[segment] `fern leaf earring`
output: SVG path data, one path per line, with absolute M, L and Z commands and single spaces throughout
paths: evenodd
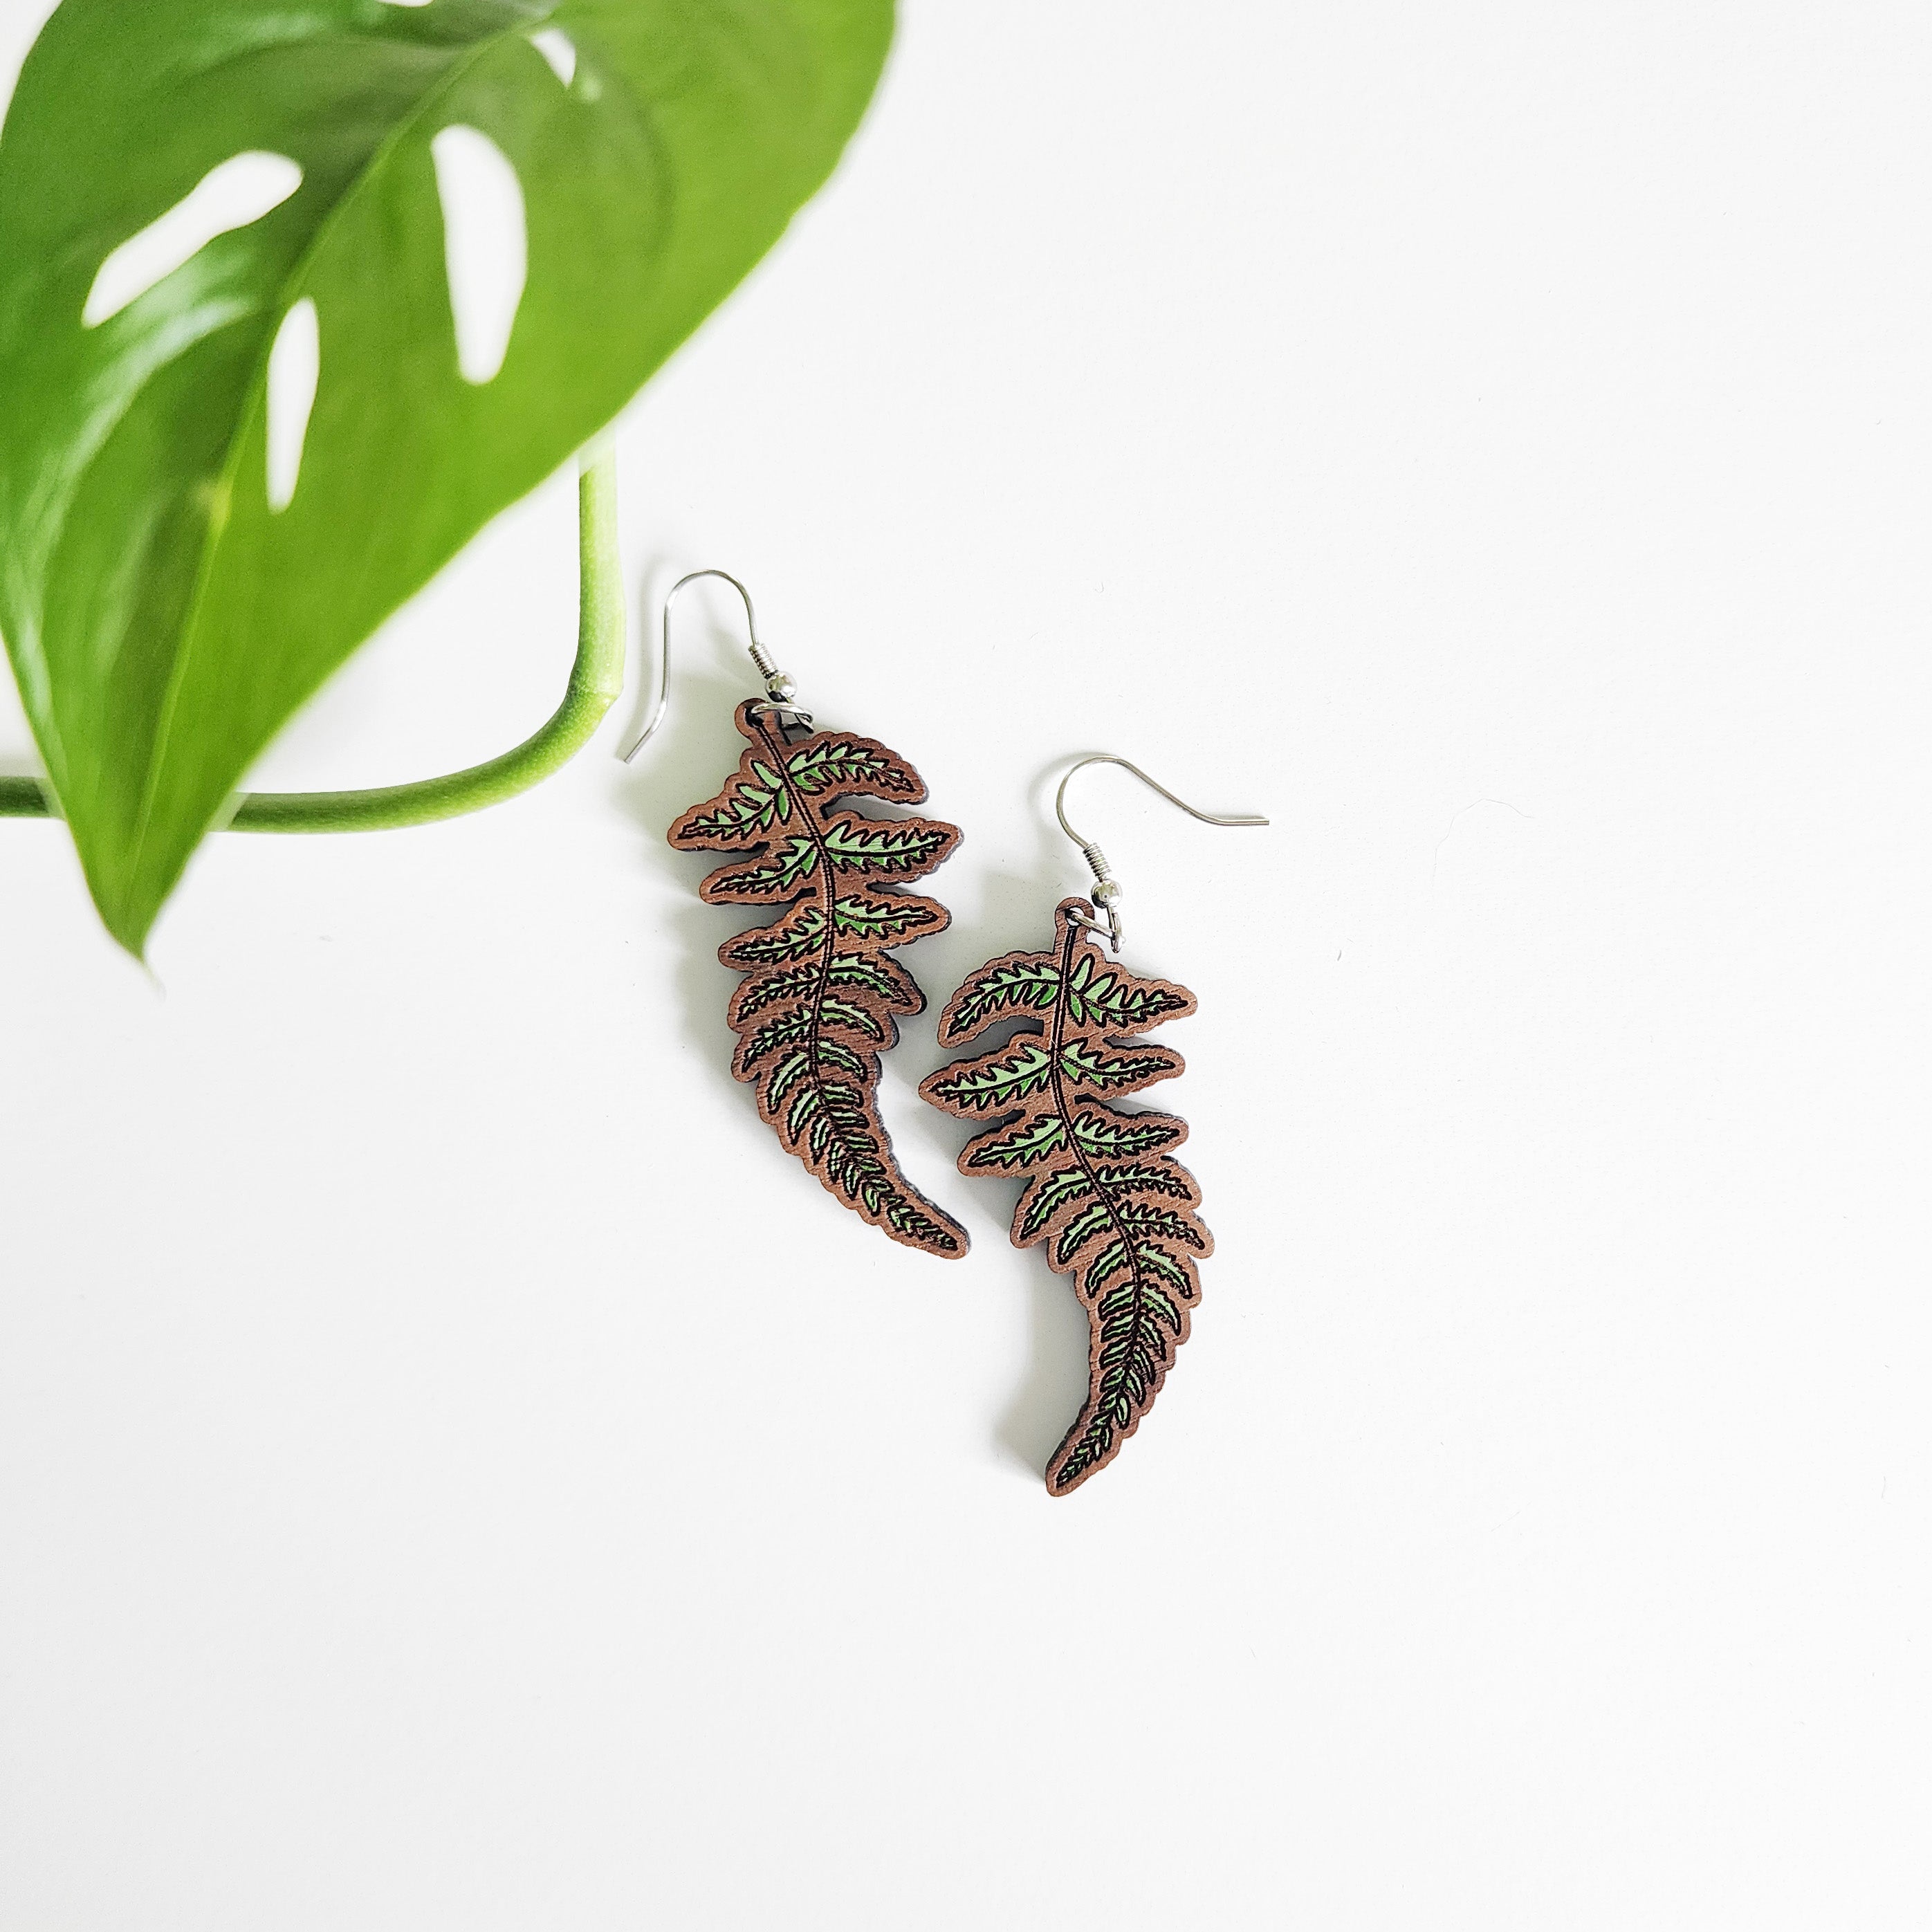
M 1070 1276 L 1090 1319 L 1089 1388 L 1084 1404 L 1045 1471 L 1050 1493 L 1066 1495 L 1112 1461 L 1152 1405 L 1190 1326 L 1199 1292 L 1198 1263 L 1212 1252 L 1212 1239 L 1197 1213 L 1202 1192 L 1192 1175 L 1168 1151 L 1186 1138 L 1186 1123 L 1171 1114 L 1120 1109 L 1113 1101 L 1183 1072 L 1180 1054 L 1138 1040 L 1154 1026 L 1196 1011 L 1194 994 L 1179 983 L 1133 976 L 1103 954 L 1094 935 L 1103 934 L 1117 958 L 1120 944 L 1120 888 L 1098 847 L 1075 832 L 1065 816 L 1066 787 L 1075 772 L 1096 762 L 1120 765 L 1195 818 L 1218 826 L 1264 826 L 1262 817 L 1210 815 L 1187 804 L 1125 759 L 1100 754 L 1078 760 L 1063 777 L 1055 802 L 1059 824 L 1085 856 L 1095 878 L 1092 901 L 1070 897 L 1057 907 L 1052 944 L 1044 951 L 1013 952 L 986 962 L 954 992 L 938 1024 L 941 1045 L 962 1044 L 1002 1022 L 1022 1023 L 1006 1044 L 940 1070 L 921 1084 L 921 1095 L 944 1111 L 988 1124 L 958 1156 L 963 1173 L 1024 1177 L 1011 1238 L 1020 1248 L 1043 1244 L 1048 1266 Z
M 901 1172 L 878 1106 L 880 1055 L 897 1042 L 898 1016 L 923 1011 L 925 996 L 891 949 L 945 928 L 951 916 L 937 901 L 899 888 L 936 868 L 958 844 L 958 828 L 934 818 L 866 817 L 842 804 L 854 796 L 915 806 L 927 796 L 923 779 L 899 754 L 871 738 L 814 729 L 812 716 L 793 704 L 796 687 L 757 639 L 752 602 L 742 584 L 720 570 L 692 572 L 673 586 L 663 608 L 658 699 L 650 722 L 625 757 L 631 760 L 662 722 L 668 699 L 670 610 L 679 592 L 698 578 L 716 577 L 734 586 L 745 603 L 752 658 L 764 679 L 766 697 L 740 704 L 734 720 L 748 745 L 722 791 L 680 816 L 668 833 L 675 849 L 733 854 L 698 889 L 704 901 L 776 908 L 776 921 L 724 944 L 719 958 L 746 975 L 728 1008 L 728 1022 L 740 1036 L 732 1067 L 736 1078 L 754 1087 L 760 1115 L 830 1192 L 896 1242 L 943 1258 L 962 1256 L 970 1244 L 964 1229 L 915 1189 Z

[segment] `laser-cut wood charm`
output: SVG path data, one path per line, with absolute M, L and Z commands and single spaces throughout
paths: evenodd
M 824 730 L 788 743 L 771 708 L 748 700 L 736 710 L 736 727 L 749 742 L 734 776 L 717 796 L 690 809 L 669 830 L 670 844 L 682 850 L 728 850 L 739 856 L 706 877 L 699 890 L 706 902 L 784 907 L 778 921 L 725 944 L 718 957 L 746 975 L 728 1007 L 728 1022 L 741 1036 L 733 1065 L 736 1078 L 754 1085 L 760 1114 L 831 1192 L 895 1240 L 940 1257 L 959 1257 L 970 1245 L 964 1229 L 913 1188 L 899 1169 L 877 1104 L 879 1055 L 896 1043 L 898 1016 L 923 1011 L 925 995 L 890 949 L 945 928 L 951 916 L 938 902 L 896 886 L 934 870 L 960 842 L 957 826 L 917 816 L 888 820 L 835 807 L 853 796 L 914 806 L 927 796 L 923 780 L 905 760 L 875 740 Z
M 1027 1023 L 1006 1045 L 943 1068 L 921 1084 L 922 1096 L 950 1113 L 992 1124 L 962 1150 L 958 1165 L 967 1175 L 1024 1174 L 1027 1184 L 1015 1213 L 1012 1240 L 1021 1248 L 1043 1244 L 1048 1265 L 1070 1276 L 1090 1321 L 1090 1384 L 1084 1404 L 1045 1471 L 1050 1492 L 1066 1495 L 1110 1462 L 1151 1406 L 1189 1328 L 1199 1292 L 1197 1262 L 1212 1252 L 1212 1239 L 1195 1211 L 1202 1196 L 1195 1178 L 1166 1151 L 1186 1138 L 1186 1124 L 1168 1114 L 1120 1110 L 1110 1102 L 1182 1072 L 1180 1055 L 1134 1037 L 1196 1009 L 1193 994 L 1174 982 L 1136 977 L 1108 958 L 1079 922 L 1096 916 L 1088 901 L 1070 898 L 1058 907 L 1052 948 L 995 958 L 968 978 L 946 1005 L 938 1031 L 942 1045 L 962 1043 L 1003 1021 Z

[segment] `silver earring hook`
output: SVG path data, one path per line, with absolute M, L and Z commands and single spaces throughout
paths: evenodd
M 1214 814 L 1194 807 L 1129 760 L 1112 754 L 1096 754 L 1078 760 L 1063 776 L 1055 796 L 1055 813 L 1062 831 L 1082 851 L 1094 875 L 1094 902 L 1106 914 L 1107 926 L 1081 917 L 1077 922 L 1096 932 L 1104 932 L 1116 957 L 1119 953 L 1123 928 L 1118 904 L 1124 890 L 1112 872 L 1105 855 L 1096 844 L 1082 837 L 1069 822 L 1064 808 L 1068 784 L 1076 772 L 1094 764 L 1108 764 L 1122 767 L 1168 801 L 1200 822 L 1221 826 L 1255 827 L 1268 826 L 1268 819 L 1256 814 Z
M 656 703 L 643 730 L 622 758 L 628 764 L 662 724 L 668 704 L 671 609 L 681 590 L 700 578 L 716 578 L 733 586 L 746 605 L 750 657 L 764 680 L 767 701 L 757 707 L 761 712 L 780 712 L 809 726 L 812 715 L 797 710 L 788 702 L 796 694 L 796 683 L 779 668 L 757 636 L 753 602 L 747 589 L 736 578 L 722 569 L 707 568 L 688 574 L 676 582 L 665 596 L 662 613 L 660 658 Z

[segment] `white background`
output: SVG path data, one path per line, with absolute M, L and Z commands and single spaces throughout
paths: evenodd
M 664 740 L 628 771 L 611 755 L 638 704 L 542 792 L 460 824 L 367 838 L 215 840 L 162 922 L 149 979 L 101 936 L 58 826 L 2 824 L 0 1925 L 7 1932 L 767 1932 L 1720 1928 L 1915 1932 L 1930 1922 L 1927 926 L 1932 16 L 1917 4 L 914 4 L 878 106 L 833 186 L 625 421 L 623 524 L 640 620 L 681 569 L 732 568 L 819 716 L 901 748 L 968 838 L 936 883 L 957 923 L 908 956 L 934 1001 L 988 954 L 1043 940 L 1052 903 L 1084 877 L 1046 805 L 1068 755 L 1116 749 L 1214 808 L 1268 812 L 1270 832 L 1210 832 L 1104 772 L 1078 800 L 1129 887 L 1130 963 L 1194 987 L 1178 1109 L 1218 1244 L 1194 1340 L 1120 1461 L 1067 1502 L 1039 1480 L 1082 1385 L 1085 1327 L 1065 1282 L 1004 1238 L 1012 1190 L 951 1171 L 963 1135 L 911 1090 L 940 1059 L 928 1014 L 889 1062 L 884 1101 L 906 1165 L 973 1232 L 962 1265 L 892 1246 L 784 1156 L 727 1072 L 729 909 L 705 909 L 663 829 L 730 766 L 730 704 L 751 690 L 729 596 L 692 602 Z M 283 788 L 398 780 L 499 750 L 548 710 L 572 648 L 572 492 L 566 479 L 508 517 L 298 721 L 257 778 Z M 10 70 L 48 7 L 0 0 Z

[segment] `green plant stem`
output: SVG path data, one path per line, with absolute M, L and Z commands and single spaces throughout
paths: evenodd
M 562 767 L 588 741 L 622 690 L 626 651 L 625 604 L 617 539 L 615 460 L 608 446 L 584 460 L 579 480 L 580 613 L 578 650 L 563 699 L 550 718 L 530 738 L 500 757 L 453 773 L 411 783 L 357 790 L 242 794 L 227 829 L 241 831 L 312 833 L 380 830 L 422 824 L 464 814 L 502 802 L 532 787 Z M 0 816 L 53 817 L 58 813 L 38 781 L 30 778 L 0 778 Z

